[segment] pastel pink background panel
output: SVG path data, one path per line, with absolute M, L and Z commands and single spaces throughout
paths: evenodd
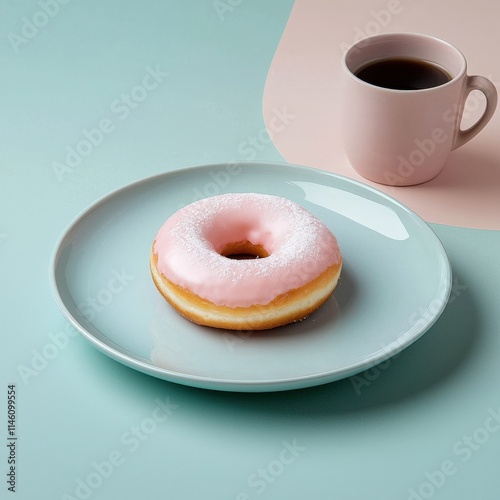
M 500 108 L 483 131 L 466 145 L 452 152 L 443 171 L 434 179 L 422 185 L 407 187 L 390 187 L 370 182 L 354 172 L 346 157 L 339 139 L 340 78 L 342 54 L 350 44 L 361 38 L 380 33 L 400 31 L 425 33 L 442 38 L 453 44 L 463 52 L 468 61 L 468 75 L 478 74 L 488 77 L 498 87 L 500 80 L 500 58 L 497 54 L 500 43 L 498 24 L 500 17 L 500 4 L 485 0 L 470 2 L 447 0 L 436 2 L 428 0 L 365 0 L 354 2 L 346 0 L 296 0 L 269 71 L 263 98 L 263 114 L 266 125 L 276 147 L 288 162 L 324 169 L 362 181 L 387 193 L 412 208 L 427 221 L 457 226 L 487 229 L 500 229 Z M 473 93 L 467 102 L 463 125 L 467 128 L 481 113 L 485 102 L 480 94 Z M 285 126 L 275 127 L 276 109 L 286 113 L 289 118 Z

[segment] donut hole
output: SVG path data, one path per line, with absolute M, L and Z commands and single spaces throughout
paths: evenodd
M 248 260 L 268 257 L 270 255 L 262 245 L 255 245 L 248 241 L 239 242 L 231 243 L 227 244 L 220 253 L 224 257 L 235 260 Z

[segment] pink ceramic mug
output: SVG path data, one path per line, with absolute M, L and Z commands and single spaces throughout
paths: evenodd
M 494 85 L 486 78 L 479 76 L 468 76 L 466 60 L 461 52 L 447 42 L 431 36 L 409 33 L 388 33 L 367 38 L 356 43 L 346 51 L 343 61 L 344 86 L 342 120 L 343 144 L 350 163 L 357 172 L 366 178 L 379 183 L 399 186 L 419 184 L 428 181 L 440 173 L 451 151 L 465 144 L 481 130 L 493 116 L 497 102 L 497 93 Z M 355 73 L 376 60 L 398 59 L 427 61 L 444 70 L 448 80 L 434 87 L 412 90 L 401 90 L 383 87 L 363 80 Z M 473 90 L 480 90 L 486 96 L 486 109 L 477 122 L 465 131 L 460 128 L 464 106 L 469 93 Z

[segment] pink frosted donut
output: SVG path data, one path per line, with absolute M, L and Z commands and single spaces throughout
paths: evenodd
M 336 286 L 341 272 L 342 258 L 336 239 L 329 229 L 316 217 L 299 205 L 287 199 L 275 196 L 250 193 L 235 193 L 211 197 L 192 203 L 173 214 L 163 225 L 156 236 L 151 253 L 151 273 L 157 288 L 167 301 L 185 317 L 198 324 L 229 329 L 267 329 L 303 319 L 325 302 Z M 254 258 L 234 259 L 235 254 L 248 254 Z

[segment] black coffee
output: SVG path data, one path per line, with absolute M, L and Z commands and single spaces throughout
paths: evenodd
M 360 68 L 355 74 L 360 79 L 370 84 L 380 87 L 398 90 L 417 90 L 430 88 L 439 86 L 449 82 L 452 78 L 450 74 L 441 67 L 435 64 L 424 60 L 407 58 L 391 58 L 371 62 Z

